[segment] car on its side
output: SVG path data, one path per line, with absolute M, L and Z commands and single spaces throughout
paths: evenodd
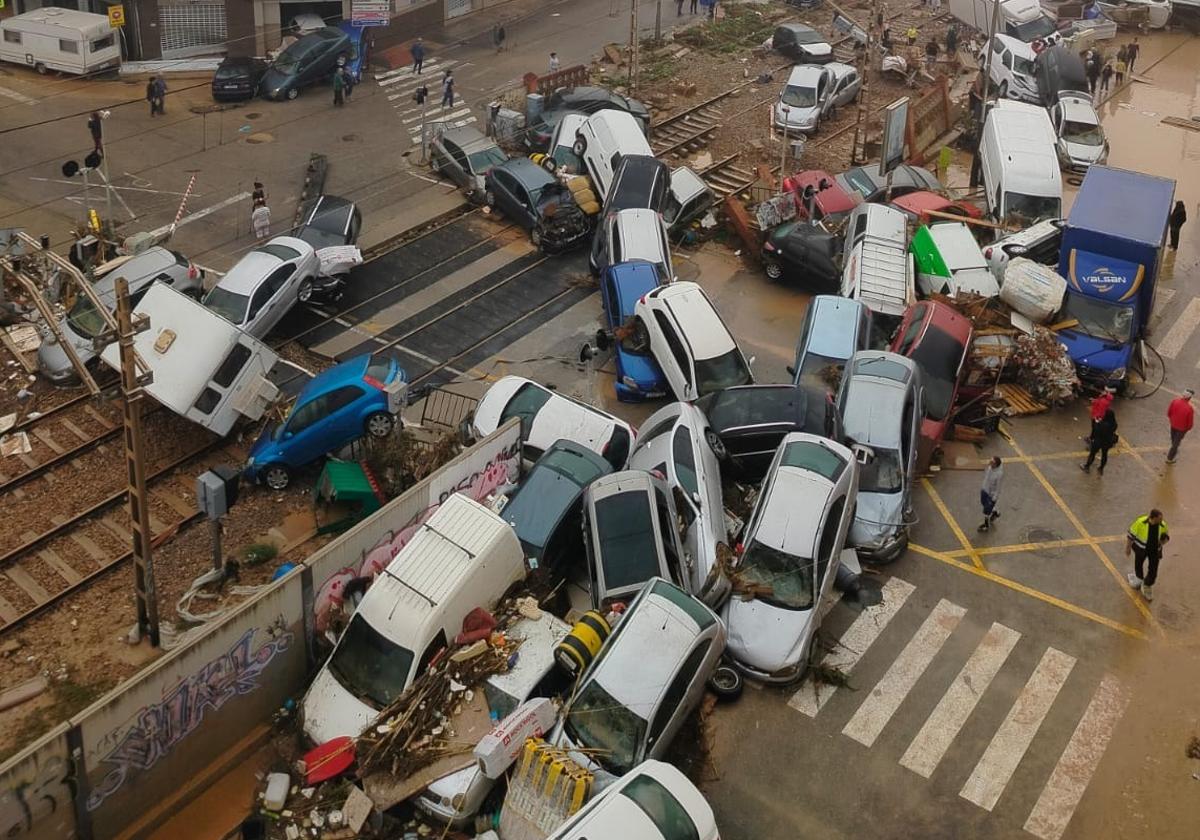
M 892 352 L 911 358 L 920 367 L 925 394 L 925 418 L 921 426 L 921 437 L 930 457 L 939 446 L 953 417 L 953 412 L 973 335 L 972 322 L 951 306 L 935 301 L 920 301 L 907 310 L 891 346 Z M 923 465 L 928 460 L 921 456 L 918 463 Z
M 637 434 L 631 425 L 609 413 L 549 389 L 523 377 L 511 375 L 503 377 L 492 384 L 479 402 L 470 421 L 473 437 L 481 438 L 495 431 L 512 417 L 520 418 L 523 456 L 534 462 L 555 442 L 565 438 L 584 446 L 609 462 L 613 469 L 624 469 Z
M 791 433 L 806 432 L 841 442 L 843 436 L 841 420 L 831 396 L 823 390 L 805 385 L 766 384 L 733 387 L 707 395 L 696 403 L 719 438 L 724 451 L 722 474 L 742 482 L 757 484 L 763 480 L 782 440 Z
M 661 276 L 656 267 L 647 262 L 635 261 L 618 263 L 607 268 L 601 273 L 599 282 L 606 329 L 613 339 L 616 370 L 615 387 L 617 398 L 625 403 L 665 397 L 669 389 L 664 373 L 651 352 L 649 337 L 645 326 L 635 313 L 637 300 L 661 284 Z
M 500 511 L 500 516 L 512 526 L 531 565 L 556 571 L 561 570 L 583 554 L 581 532 L 582 496 L 585 488 L 598 478 L 612 472 L 612 466 L 592 451 L 572 441 L 563 439 L 553 443 L 537 461 Z
M 794 193 L 798 216 L 802 219 L 832 223 L 840 223 L 863 200 L 857 192 L 845 188 L 836 180 L 834 176 L 823 170 L 804 170 L 783 180 L 783 191 Z
M 838 403 L 847 438 L 853 440 L 860 454 L 859 482 L 856 508 L 848 539 L 862 561 L 877 563 L 891 562 L 902 556 L 908 546 L 909 526 L 913 519 L 911 497 L 916 474 L 920 429 L 925 407 L 925 394 L 919 369 L 911 359 L 887 351 L 867 350 L 855 353 L 849 362 L 838 396 Z
M 267 63 L 262 59 L 249 56 L 228 56 L 223 59 L 214 72 L 211 84 L 211 94 L 215 101 L 237 101 L 251 99 L 257 95 L 261 81 L 267 70 Z
M 805 385 L 831 393 L 837 390 L 835 383 L 841 380 L 845 365 L 854 353 L 869 348 L 873 340 L 872 312 L 863 302 L 835 295 L 818 295 L 810 301 L 798 339 L 795 362 L 788 369 L 797 385 Z
M 430 142 L 430 156 L 434 170 L 457 185 L 474 201 L 483 202 L 486 191 L 486 174 L 493 167 L 505 163 L 507 156 L 493 140 L 485 136 L 474 127 L 463 126 L 446 130 Z
M 642 840 L 721 840 L 711 807 L 703 796 L 680 770 L 669 764 L 654 760 L 646 760 L 608 787 L 591 797 L 583 807 L 549 836 L 546 840 L 596 840 L 600 838 L 624 838 Z
M 841 444 L 813 434 L 791 433 L 780 443 L 748 522 L 733 566 L 734 592 L 721 613 L 729 635 L 728 650 L 737 668 L 763 682 L 787 684 L 799 680 L 807 668 L 809 651 L 821 620 L 820 603 L 831 593 L 855 505 L 858 483 L 858 470 L 854 452 Z
M 703 216 L 717 201 L 716 192 L 693 170 L 685 165 L 672 170 L 670 182 L 670 193 L 663 215 L 669 234 L 675 236 L 682 234 L 692 223 Z
M 510 219 L 529 231 L 533 244 L 549 254 L 561 253 L 584 243 L 591 232 L 590 221 L 576 203 L 569 189 L 553 175 L 526 157 L 516 157 L 491 167 L 485 174 L 484 200 L 488 207 L 501 212 Z
M 1059 264 L 1062 235 L 1065 219 L 1049 219 L 1037 222 L 1031 226 L 1003 237 L 983 248 L 983 255 L 994 275 L 1002 281 L 1006 267 L 1010 260 L 1017 257 L 1024 257 L 1040 264 L 1055 267 Z
M 824 64 L 832 61 L 834 57 L 832 48 L 825 36 L 806 24 L 795 22 L 779 24 L 774 31 L 771 41 L 771 48 L 798 63 Z
M 320 262 L 312 245 L 296 237 L 278 236 L 248 252 L 233 266 L 202 299 L 204 305 L 255 338 L 263 339 L 298 301 L 301 286 L 319 274 Z
M 986 297 L 996 297 L 1000 291 L 997 280 L 990 270 L 975 237 L 965 223 L 946 220 L 938 220 L 917 228 L 910 242 L 910 250 L 913 255 L 918 289 L 925 297 L 937 293 L 956 297 L 963 291 Z
M 331 77 L 337 68 L 339 58 L 351 52 L 351 39 L 339 28 L 325 27 L 304 35 L 281 52 L 270 64 L 260 83 L 261 94 L 268 99 L 295 99 L 303 88 L 322 82 Z
M 691 401 L 705 394 L 724 388 L 754 383 L 750 365 L 712 303 L 700 286 L 694 282 L 678 281 L 657 288 L 640 298 L 634 311 L 646 327 L 652 352 L 659 363 L 677 399 Z
M 707 680 L 716 667 L 725 648 L 725 628 L 712 610 L 677 586 L 659 577 L 645 584 L 582 677 L 548 741 L 569 751 L 571 758 L 594 773 L 596 790 L 604 790 L 645 760 L 662 758 L 684 722 L 701 701 Z
M 592 608 L 606 614 L 615 603 L 628 603 L 651 578 L 662 577 L 684 586 L 683 550 L 677 525 L 677 513 L 670 488 L 664 479 L 643 470 L 626 470 L 597 478 L 585 491 L 583 505 L 584 540 L 588 558 L 588 586 Z
M 783 280 L 817 292 L 837 291 L 840 287 L 841 277 L 840 257 L 843 237 L 828 231 L 823 225 L 802 221 L 793 221 L 776 226 L 763 240 L 761 256 L 765 274 L 771 280 Z
M 551 145 L 555 137 L 559 138 L 559 143 L 565 143 L 573 147 L 575 132 L 588 115 L 578 110 L 567 108 L 552 110 L 546 109 L 529 121 L 525 128 L 521 133 L 521 141 L 526 153 L 548 152 L 556 147 Z M 569 117 L 572 127 L 569 133 L 561 127 L 564 122 L 568 122 Z M 582 174 L 584 170 L 580 169 L 578 173 Z
M 398 422 L 398 414 L 405 404 L 407 375 L 395 360 L 384 356 L 363 354 L 322 372 L 304 385 L 283 422 L 267 425 L 251 448 L 244 473 L 249 480 L 265 482 L 273 491 L 285 489 L 298 470 L 366 435 L 375 438 L 384 438 L 390 435 Z
M 349 38 L 349 45 L 346 51 L 339 56 L 338 64 L 351 74 L 356 84 L 361 82 L 363 74 L 369 65 L 370 59 L 371 38 L 369 34 L 371 30 L 367 27 L 357 26 L 351 21 L 343 21 L 338 24 L 338 28 Z
M 990 66 L 991 83 L 997 87 L 999 96 L 1038 105 L 1040 100 L 1035 64 L 1036 52 L 1029 44 L 1009 35 L 997 33 L 992 40 L 992 58 Z M 978 59 L 980 68 L 987 66 L 986 46 L 979 51 Z
M 929 215 L 933 212 L 945 213 L 972 219 L 982 219 L 984 210 L 972 203 L 964 200 L 955 200 L 927 190 L 918 190 L 893 199 L 890 206 L 903 212 L 912 224 L 929 224 L 941 218 Z
M 577 112 L 569 111 L 561 114 L 558 118 L 546 147 L 546 152 L 549 161 L 553 161 L 552 165 L 543 160 L 541 165 L 556 172 L 565 172 L 569 174 L 582 175 L 587 174 L 582 160 L 574 151 L 574 143 L 577 132 L 586 120 L 588 115 Z
M 665 476 L 672 489 L 675 506 L 680 518 L 685 559 L 686 589 L 709 605 L 718 605 L 728 590 L 728 582 L 720 571 L 718 545 L 728 544 L 719 461 L 726 455 L 722 441 L 713 430 L 703 412 L 693 404 L 676 402 L 659 409 L 645 423 L 638 444 L 630 458 L 629 467 Z
M 642 102 L 622 95 L 607 88 L 596 86 L 578 86 L 571 88 L 561 88 L 554 91 L 544 105 L 546 111 L 570 111 L 590 115 L 608 109 L 622 111 L 631 114 L 639 124 L 643 134 L 647 134 L 650 127 L 650 114 L 648 109 Z
M 124 278 L 128 284 L 131 306 L 135 306 L 154 283 L 161 282 L 195 299 L 201 296 L 204 272 L 180 253 L 160 246 L 154 246 L 140 254 L 127 258 L 95 280 L 92 289 L 114 318 L 117 302 L 115 286 L 118 278 Z M 107 322 L 88 296 L 80 294 L 58 323 L 59 329 L 83 364 L 91 364 L 99 355 L 94 340 L 108 330 Z M 55 385 L 70 385 L 78 382 L 78 375 L 67 352 L 48 326 L 42 325 L 40 332 L 42 339 L 37 354 L 39 372 Z
M 573 149 L 574 153 L 582 159 L 586 173 L 590 177 L 594 192 L 604 203 L 613 184 L 616 170 L 625 156 L 635 155 L 654 160 L 653 152 L 637 120 L 626 112 L 609 109 L 590 115 L 577 131 Z
M 887 179 L 879 174 L 877 163 L 852 168 L 835 176 L 835 180 L 848 192 L 857 192 L 865 202 L 881 201 L 887 191 Z M 891 197 L 895 198 L 919 190 L 936 191 L 944 188 L 935 175 L 928 170 L 902 163 L 892 173 Z

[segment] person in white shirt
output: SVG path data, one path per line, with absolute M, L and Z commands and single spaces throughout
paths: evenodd
M 977 531 L 986 532 L 1000 515 L 996 507 L 1003 479 L 1003 466 L 999 456 L 993 456 L 983 475 L 980 497 L 984 519 Z

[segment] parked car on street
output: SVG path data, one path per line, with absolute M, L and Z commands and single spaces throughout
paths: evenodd
M 549 741 L 568 750 L 575 761 L 595 773 L 595 790 L 603 790 L 646 759 L 662 758 L 684 722 L 701 702 L 706 682 L 717 665 L 725 647 L 725 628 L 714 612 L 676 585 L 657 577 L 645 584 L 581 679 Z
M 920 427 L 925 409 L 925 394 L 919 368 L 911 359 L 886 351 L 868 350 L 854 353 L 837 398 L 847 438 L 861 451 L 857 505 L 847 542 L 856 549 L 861 560 L 877 563 L 891 562 L 903 555 L 908 545 L 908 528 L 913 519 L 911 497 L 916 474 Z
M 728 388 L 703 397 L 696 403 L 719 438 L 724 451 L 722 474 L 742 482 L 757 484 L 762 481 L 781 441 L 790 433 L 805 432 L 841 441 L 843 436 L 841 420 L 832 398 L 826 391 L 806 385 L 764 384 Z
M 296 237 L 278 236 L 255 248 L 242 257 L 203 298 L 204 305 L 256 338 L 264 338 L 298 301 L 301 286 L 319 274 L 320 263 L 313 246 Z
M 825 36 L 806 24 L 797 22 L 779 24 L 774 31 L 771 41 L 771 48 L 798 63 L 824 64 L 833 60 L 832 46 L 828 42 Z
M 628 470 L 604 476 L 593 481 L 584 492 L 583 513 L 584 540 L 588 559 L 588 588 L 593 608 L 605 613 L 617 602 L 630 602 L 650 579 L 660 577 L 685 586 L 684 554 L 677 525 L 677 515 L 672 492 L 664 479 L 643 470 Z
M 639 101 L 622 95 L 607 88 L 595 86 L 578 86 L 571 88 L 561 88 L 554 91 L 546 101 L 544 110 L 551 111 L 560 110 L 576 112 L 589 115 L 608 109 L 622 111 L 630 114 L 637 120 L 643 134 L 648 134 L 650 127 L 650 114 L 648 108 Z
M 604 411 L 548 389 L 529 379 L 509 375 L 501 378 L 491 385 L 476 407 L 471 422 L 473 436 L 480 438 L 492 433 L 512 417 L 520 418 L 524 458 L 537 461 L 549 447 L 561 438 L 571 440 L 603 457 L 617 470 L 625 468 L 636 434 L 634 428 L 624 421 Z
M 1037 222 L 1031 226 L 1003 237 L 983 248 L 983 254 L 990 268 L 999 281 L 1003 279 L 1005 269 L 1010 260 L 1017 257 L 1024 257 L 1040 264 L 1057 268 L 1059 263 L 1064 219 L 1050 219 Z
M 972 322 L 949 306 L 935 301 L 920 301 L 908 309 L 892 344 L 891 350 L 916 362 L 922 373 L 921 380 L 926 393 L 925 418 L 921 426 L 921 436 L 930 457 L 940 444 L 951 421 L 973 334 Z M 919 457 L 919 464 L 925 464 L 928 457 Z
M 854 453 L 842 444 L 813 434 L 793 433 L 786 436 L 778 448 L 748 522 L 733 567 L 737 583 L 721 614 L 728 633 L 728 650 L 736 666 L 754 678 L 770 683 L 790 683 L 799 679 L 807 668 L 810 648 L 821 621 L 820 604 L 831 592 L 857 498 L 858 471 Z
M 611 464 L 580 444 L 564 439 L 553 443 L 537 461 L 501 510 L 500 516 L 513 527 L 525 554 L 537 567 L 560 570 L 584 553 L 581 533 L 582 494 L 593 481 L 613 471 Z
M 681 281 L 656 288 L 639 299 L 634 311 L 646 327 L 652 352 L 659 363 L 677 399 L 689 401 L 722 388 L 754 383 L 750 367 L 752 360 L 747 360 L 710 300 L 697 283 Z
M 830 174 L 822 170 L 804 170 L 783 180 L 783 191 L 795 194 L 798 218 L 833 223 L 843 221 L 862 200 L 857 192 L 845 188 Z
M 881 201 L 887 190 L 886 178 L 878 174 L 878 164 L 869 164 L 850 169 L 836 176 L 835 180 L 848 192 L 853 191 L 858 193 L 865 202 Z M 937 191 L 943 188 L 936 175 L 928 170 L 902 163 L 892 173 L 891 197 L 895 198 L 919 190 Z
M 615 387 L 618 399 L 624 403 L 658 398 L 667 395 L 669 387 L 662 369 L 652 354 L 647 329 L 635 312 L 637 302 L 641 297 L 659 286 L 662 281 L 660 273 L 652 264 L 642 261 L 617 263 L 604 270 L 600 277 L 600 289 L 606 329 L 613 339 L 616 370 Z
M 460 187 L 472 201 L 483 203 L 486 192 L 486 174 L 493 167 L 505 163 L 507 156 L 491 138 L 486 137 L 474 127 L 464 126 L 449 129 L 433 139 L 430 145 L 430 157 L 434 170 Z
M 765 274 L 770 280 L 783 280 L 817 292 L 837 291 L 840 286 L 841 275 L 840 260 L 842 237 L 827 231 L 823 226 L 802 221 L 783 223 L 776 227 L 764 238 L 761 255 Z
M 235 101 L 251 99 L 257 95 L 261 81 L 267 70 L 267 64 L 263 59 L 246 56 L 228 56 L 223 59 L 214 72 L 211 84 L 211 94 L 215 101 Z
M 117 279 L 123 277 L 127 281 L 131 304 L 135 307 L 154 282 L 161 282 L 193 298 L 200 298 L 204 272 L 179 253 L 160 246 L 155 246 L 142 253 L 126 259 L 119 265 L 96 279 L 91 288 L 114 316 L 117 304 L 115 286 Z M 80 294 L 58 323 L 59 328 L 82 362 L 89 365 L 99 356 L 93 340 L 109 329 L 106 321 L 87 296 Z M 69 385 L 78 382 L 78 375 L 68 354 L 48 327 L 43 326 L 40 331 L 42 340 L 37 353 L 39 372 L 55 385 Z
M 788 369 L 797 385 L 804 385 L 830 393 L 837 391 L 836 383 L 844 376 L 844 367 L 853 354 L 870 347 L 873 340 L 872 311 L 862 302 L 835 295 L 818 295 L 810 301 L 798 339 L 795 362 Z
M 983 210 L 976 205 L 967 201 L 951 199 L 936 193 L 924 190 L 918 190 L 893 199 L 889 206 L 902 211 L 912 224 L 928 224 L 941 218 L 930 215 L 931 211 L 956 215 L 966 218 L 979 219 L 983 218 Z
M 609 265 L 633 261 L 644 261 L 652 264 L 659 273 L 662 283 L 671 283 L 675 278 L 666 226 L 660 214 L 649 209 L 624 209 L 603 218 L 594 237 L 595 246 L 589 260 L 593 275 Z
M 350 38 L 341 29 L 326 27 L 304 35 L 289 46 L 272 61 L 260 83 L 260 91 L 268 99 L 295 99 L 303 88 L 322 82 L 331 77 L 337 66 L 339 56 L 348 55 L 351 50 Z
M 393 432 L 406 399 L 407 375 L 395 360 L 387 357 L 363 354 L 323 371 L 304 385 L 283 422 L 267 425 L 251 448 L 243 475 L 253 481 L 262 481 L 273 490 L 285 489 L 298 470 L 366 435 L 375 438 L 385 438 Z
M 590 221 L 578 206 L 569 190 L 553 175 L 526 157 L 517 157 L 493 166 L 485 174 L 485 203 L 529 231 L 533 244 L 549 254 L 562 253 L 585 242 L 591 232 Z
M 709 605 L 718 605 L 728 590 L 728 581 L 721 575 L 718 560 L 719 544 L 728 544 L 719 461 L 726 455 L 722 441 L 713 430 L 703 412 L 694 405 L 676 402 L 659 409 L 643 425 L 644 430 L 630 459 L 629 467 L 667 476 L 682 524 L 687 590 Z

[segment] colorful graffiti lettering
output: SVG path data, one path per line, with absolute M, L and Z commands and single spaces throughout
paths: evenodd
M 46 756 L 44 750 L 30 757 L 22 766 L 25 772 L 18 773 L 15 780 L 8 780 L 8 789 L 0 791 L 0 837 L 10 840 L 17 838 L 53 838 L 67 840 L 75 836 L 72 801 L 76 791 L 76 783 L 73 766 L 64 756 L 57 754 Z
M 255 650 L 250 649 L 259 628 L 249 628 L 229 650 L 177 685 L 158 703 L 141 709 L 128 729 L 121 735 L 115 747 L 101 759 L 100 763 L 113 767 L 90 793 L 87 804 L 89 812 L 94 810 L 121 788 L 133 771 L 143 771 L 152 767 L 199 726 L 208 711 L 216 711 L 235 697 L 252 693 L 259 687 L 259 677 L 279 652 L 290 648 L 294 634 L 280 628 L 281 622 L 268 628 L 272 637 Z

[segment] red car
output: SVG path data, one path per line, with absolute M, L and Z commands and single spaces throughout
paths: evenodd
M 964 373 L 964 363 L 974 334 L 971 321 L 949 306 L 935 301 L 920 301 L 907 309 L 890 349 L 894 352 L 912 359 L 920 369 L 926 394 L 924 419 L 921 426 L 922 443 L 919 463 L 925 464 L 942 441 L 950 421 Z
M 891 200 L 891 206 L 905 213 L 911 221 L 917 224 L 928 224 L 934 217 L 929 216 L 929 211 L 941 212 L 976 219 L 983 218 L 982 208 L 968 202 L 950 199 L 930 191 L 916 191 Z
M 808 209 L 805 193 L 806 188 L 811 186 L 814 192 L 813 199 L 813 221 L 819 221 L 828 217 L 837 219 L 846 215 L 861 202 L 861 196 L 849 193 L 828 172 L 821 170 L 806 170 L 784 179 L 783 186 L 784 191 L 794 193 L 796 203 L 798 219 L 808 219 Z

